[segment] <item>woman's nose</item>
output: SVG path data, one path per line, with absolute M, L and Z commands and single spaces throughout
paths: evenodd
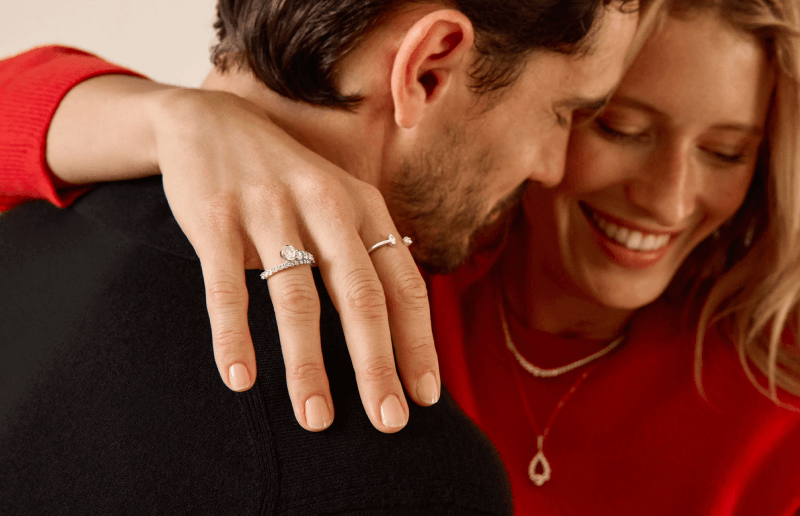
M 671 144 L 661 152 L 654 153 L 641 179 L 630 184 L 628 190 L 628 195 L 634 203 L 650 214 L 663 228 L 677 228 L 694 212 L 697 200 L 697 183 L 696 168 L 690 147 Z

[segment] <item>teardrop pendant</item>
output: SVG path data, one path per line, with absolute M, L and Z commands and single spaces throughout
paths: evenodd
M 530 480 L 538 487 L 540 487 L 551 478 L 551 467 L 543 452 L 543 446 L 544 436 L 538 436 L 537 443 L 539 452 L 534 456 L 529 465 L 528 471 Z M 541 473 L 536 471 L 541 467 Z

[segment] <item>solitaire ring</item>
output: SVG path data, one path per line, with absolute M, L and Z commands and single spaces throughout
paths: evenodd
M 308 252 L 295 249 L 292 245 L 285 245 L 279 254 L 285 261 L 281 264 L 266 270 L 260 275 L 261 279 L 266 280 L 271 276 L 279 272 L 289 268 L 301 265 L 309 265 L 313 267 L 316 266 L 315 260 L 312 254 Z
M 389 234 L 387 239 L 379 242 L 369 248 L 368 253 L 370 254 L 379 248 L 387 245 L 391 247 L 395 245 L 397 241 L 395 237 L 391 234 Z M 407 236 L 403 237 L 402 241 L 407 248 L 414 242 Z

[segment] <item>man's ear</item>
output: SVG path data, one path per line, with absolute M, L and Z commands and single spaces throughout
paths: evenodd
M 395 121 L 400 127 L 410 128 L 416 125 L 427 107 L 444 94 L 458 73 L 466 74 L 471 64 L 474 37 L 472 24 L 468 18 L 459 11 L 450 9 L 442 9 L 429 14 L 418 20 L 408 31 L 402 41 L 394 61 L 391 76 L 391 87 L 395 111 Z

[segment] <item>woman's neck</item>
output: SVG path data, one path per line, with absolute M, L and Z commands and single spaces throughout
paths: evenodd
M 628 323 L 634 312 L 606 307 L 581 293 L 568 278 L 559 277 L 548 265 L 537 250 L 537 244 L 526 232 L 524 217 L 518 217 L 513 225 L 507 246 L 498 263 L 501 293 L 509 313 L 530 328 L 567 338 L 584 338 L 610 340 L 619 335 Z

